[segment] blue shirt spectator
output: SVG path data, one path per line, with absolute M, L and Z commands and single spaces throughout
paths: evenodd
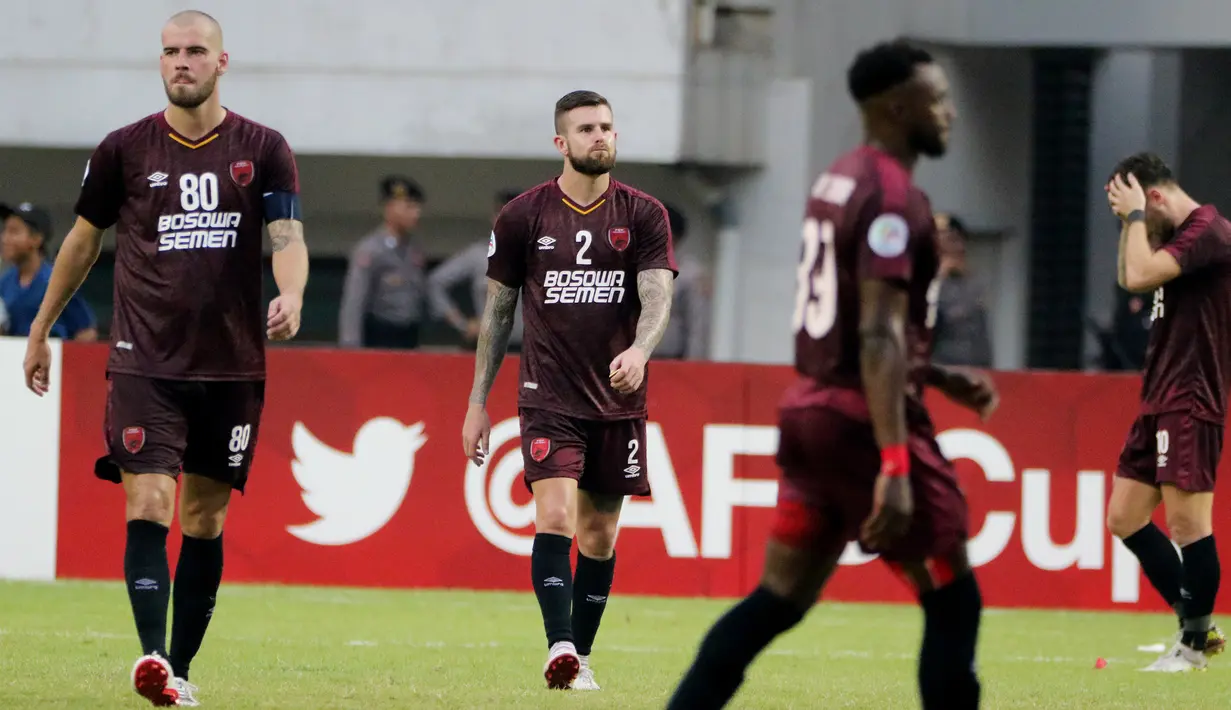
M 0 214 L 4 219 L 0 245 L 5 261 L 12 265 L 0 277 L 0 297 L 9 318 L 5 332 L 11 335 L 28 336 L 47 289 L 53 266 L 45 259 L 45 241 L 51 230 L 50 218 L 45 211 L 24 202 L 14 209 L 0 204 Z M 53 326 L 50 335 L 54 337 L 86 341 L 96 340 L 98 335 L 94 312 L 78 293 L 73 296 L 61 316 Z

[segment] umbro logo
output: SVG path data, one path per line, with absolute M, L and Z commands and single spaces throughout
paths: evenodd
M 229 467 L 238 467 L 242 465 L 243 458 L 243 454 L 235 454 L 229 457 Z
M 554 246 L 556 239 L 550 236 L 544 236 L 535 241 L 540 245 L 538 250 L 554 250 Z
M 547 578 L 543 580 L 543 586 L 548 587 L 556 586 L 557 587 L 564 587 L 563 582 L 561 578 L 556 577 L 552 576 Z
M 154 188 L 167 186 L 169 175 L 160 171 L 158 171 L 148 176 L 147 179 L 149 182 L 149 187 Z
M 625 479 L 634 478 L 639 476 L 641 470 L 638 465 L 630 465 L 623 470 L 626 474 Z

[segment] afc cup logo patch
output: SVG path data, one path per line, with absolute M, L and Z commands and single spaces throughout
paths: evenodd
M 229 171 L 232 179 L 239 187 L 246 187 L 252 183 L 254 176 L 254 167 L 252 162 L 248 160 L 242 160 L 231 163 Z
M 530 447 L 530 453 L 533 460 L 537 462 L 541 462 L 549 455 L 551 448 L 551 443 L 549 438 L 540 437 L 532 440 Z
M 909 239 L 909 228 L 907 222 L 902 216 L 890 212 L 876 217 L 870 225 L 867 237 L 870 249 L 877 255 L 883 258 L 894 258 L 903 254 L 906 250 Z
M 617 251 L 623 252 L 629 246 L 631 239 L 630 230 L 625 227 L 609 228 L 608 235 L 608 240 L 610 245 Z
M 124 428 L 122 436 L 123 444 L 126 450 L 131 454 L 136 454 L 142 450 L 145 442 L 145 432 L 143 427 L 136 426 Z

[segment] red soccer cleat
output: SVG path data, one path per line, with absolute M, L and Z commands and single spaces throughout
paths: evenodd
M 164 707 L 176 706 L 178 702 L 178 692 L 171 685 L 173 673 L 169 663 L 156 653 L 143 656 L 135 662 L 131 675 L 133 688 L 140 695 L 150 701 L 153 706 Z
M 544 668 L 544 675 L 549 689 L 569 689 L 580 670 L 580 659 L 573 644 L 564 640 L 553 645 Z

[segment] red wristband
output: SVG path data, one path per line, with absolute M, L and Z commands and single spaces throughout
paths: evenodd
M 880 474 L 887 477 L 902 477 L 908 475 L 909 469 L 909 452 L 906 444 L 897 444 L 881 449 L 881 458 L 882 462 Z

